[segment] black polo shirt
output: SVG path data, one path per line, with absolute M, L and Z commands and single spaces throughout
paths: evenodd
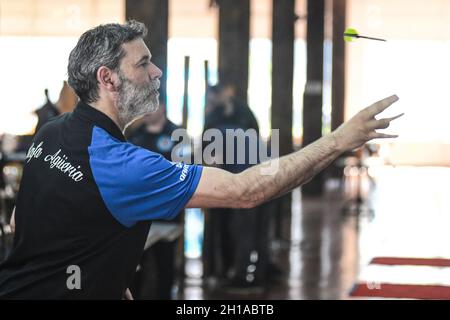
M 194 193 L 200 179 L 203 167 L 169 162 L 160 155 L 126 142 L 120 130 L 109 117 L 81 101 L 73 112 L 63 115 L 49 122 L 37 133 L 27 155 L 16 208 L 16 231 L 13 250 L 8 258 L 0 266 L 0 298 L 63 299 L 67 298 L 94 299 L 121 299 L 133 276 L 141 256 L 152 219 L 173 219 L 186 204 Z M 80 280 L 79 288 L 73 286 L 74 267 L 79 270 Z

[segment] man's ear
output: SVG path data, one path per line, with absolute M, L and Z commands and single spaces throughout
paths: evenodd
M 97 71 L 97 80 L 99 83 L 100 87 L 102 87 L 107 91 L 113 93 L 117 92 L 118 84 L 118 79 L 117 74 L 110 69 L 105 66 L 101 66 Z

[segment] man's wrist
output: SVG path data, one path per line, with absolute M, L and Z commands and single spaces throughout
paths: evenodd
M 346 149 L 342 142 L 342 139 L 337 135 L 335 131 L 333 131 L 328 135 L 333 151 L 340 154 L 346 151 Z

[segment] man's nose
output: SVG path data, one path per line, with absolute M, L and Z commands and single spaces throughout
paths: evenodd
M 151 80 L 153 80 L 160 79 L 162 76 L 162 70 L 158 68 L 155 64 L 151 63 L 151 64 L 150 68 L 149 73 Z

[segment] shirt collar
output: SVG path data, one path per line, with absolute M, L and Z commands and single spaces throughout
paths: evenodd
M 86 103 L 79 101 L 74 111 L 74 114 L 78 115 L 93 122 L 96 126 L 100 127 L 105 130 L 114 137 L 119 140 L 125 142 L 126 140 L 123 134 L 116 124 L 105 114 Z

